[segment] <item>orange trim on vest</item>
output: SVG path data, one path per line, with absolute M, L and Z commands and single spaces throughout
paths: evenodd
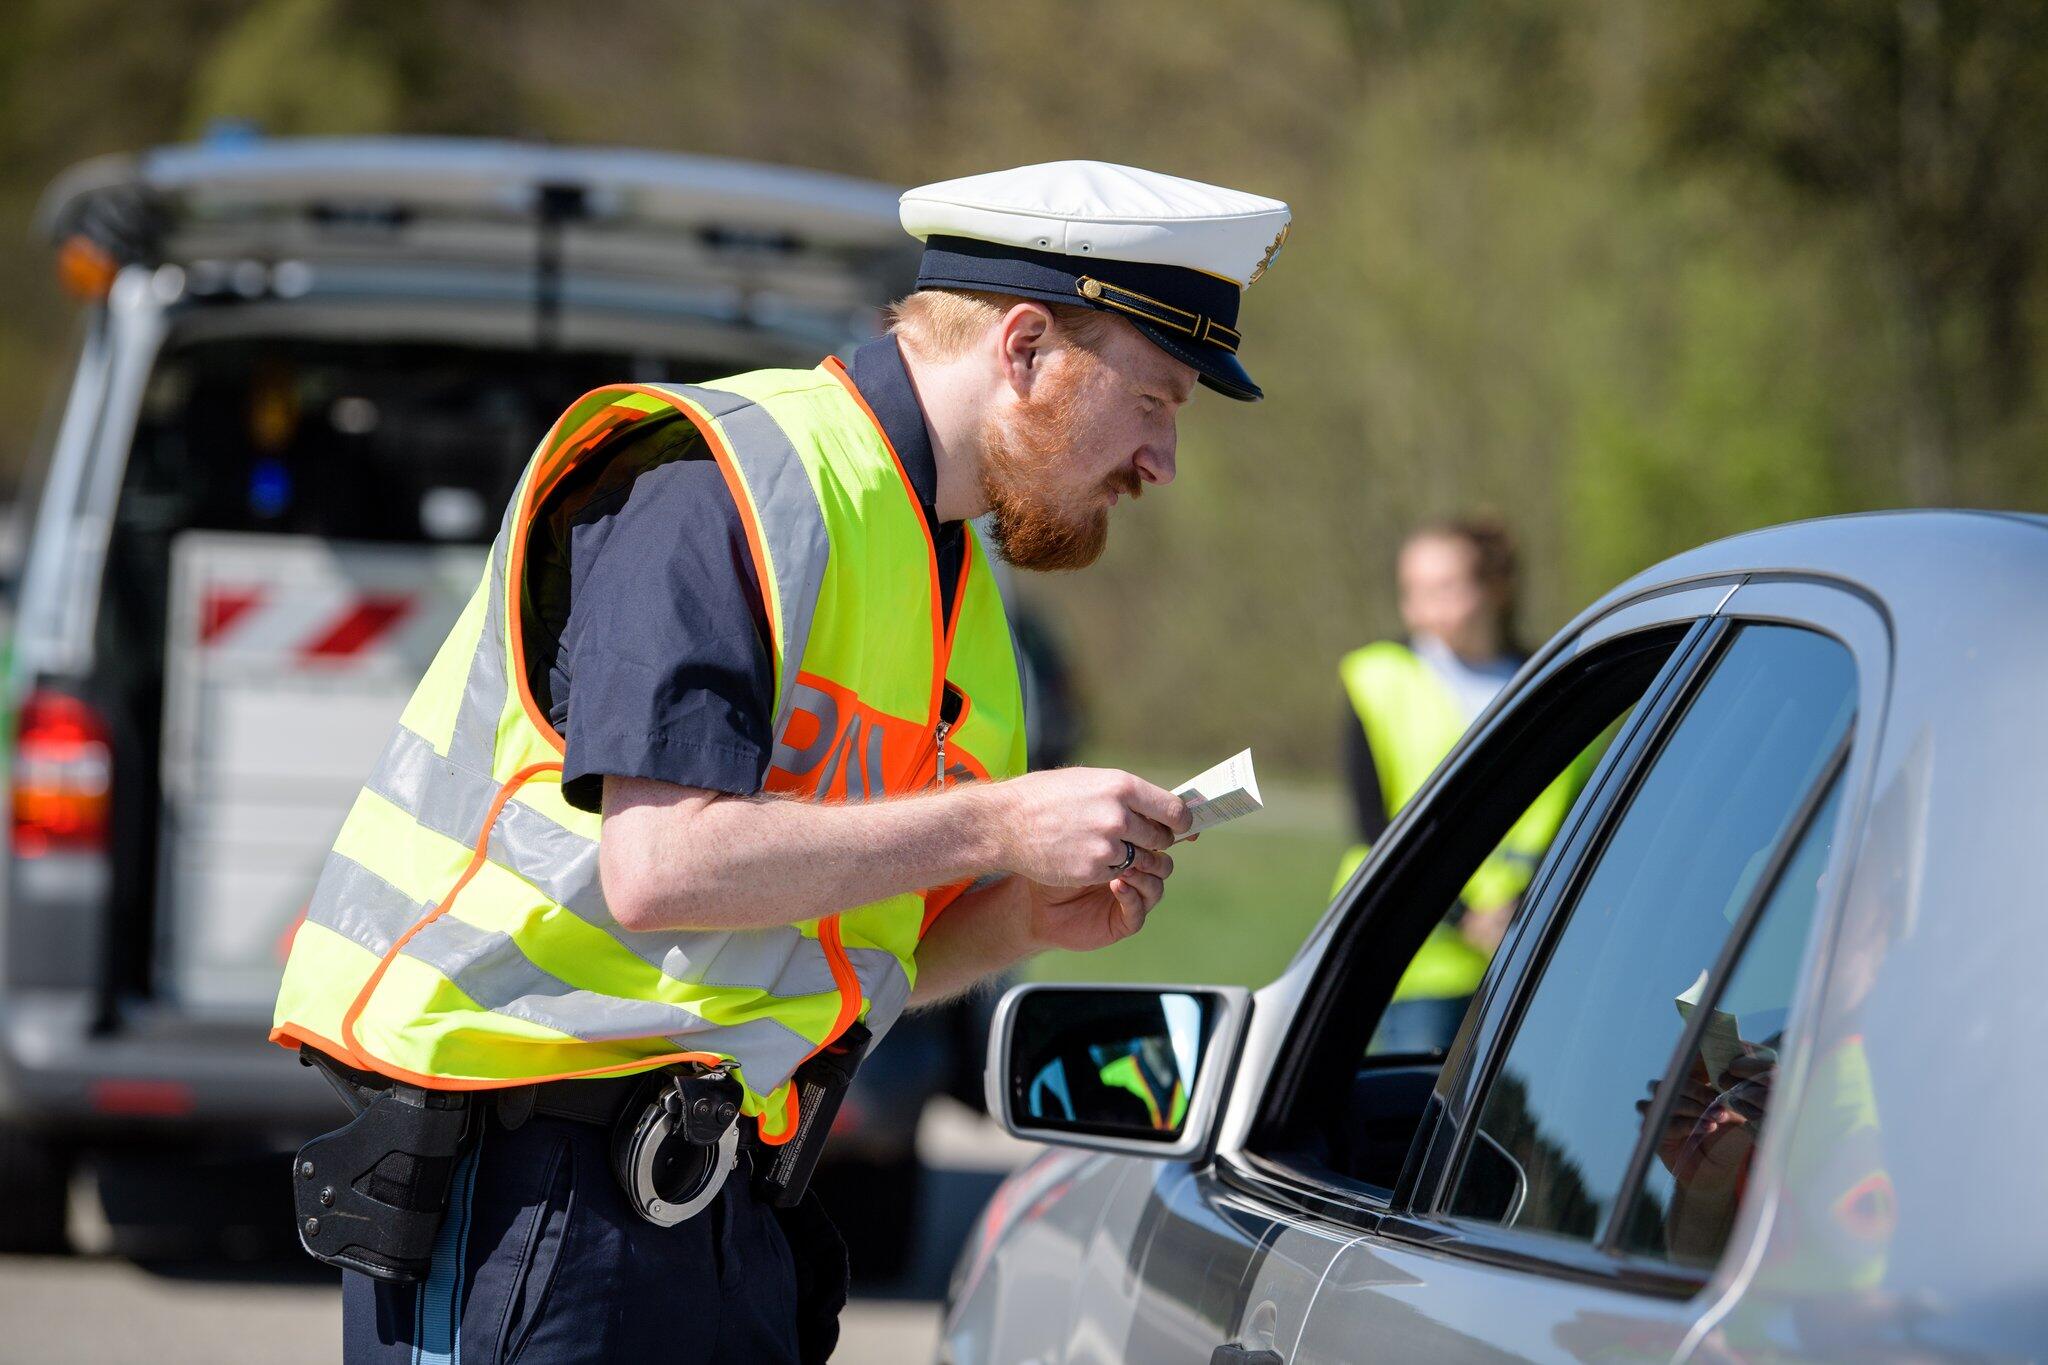
M 619 407 L 613 404 L 595 414 L 562 443 L 548 466 L 535 469 L 514 521 L 507 551 L 505 608 L 514 685 L 528 720 L 558 753 L 566 753 L 566 742 L 536 705 L 530 690 L 524 652 L 523 614 L 520 610 L 526 545 L 532 520 L 540 505 L 584 455 L 620 428 L 660 414 Z M 779 616 L 773 596 L 764 538 L 734 462 L 715 428 L 687 403 L 650 385 L 614 384 L 590 391 L 563 413 L 564 418 L 582 402 L 600 392 L 631 392 L 656 399 L 689 420 L 706 442 L 738 510 L 762 592 L 770 633 L 779 640 Z M 561 423 L 560 418 L 541 444 L 554 445 Z
M 861 1007 L 862 995 L 859 978 L 844 949 L 839 913 L 820 920 L 818 935 L 820 943 L 825 949 L 841 999 L 841 1009 L 827 1037 L 809 1055 L 814 1056 L 839 1038 L 857 1020 Z
M 354 1066 L 359 1070 L 370 1070 L 353 1053 L 338 1042 L 295 1024 L 286 1023 L 272 1029 L 267 1037 L 269 1041 L 296 1051 L 302 1045 L 309 1045 L 336 1060 Z

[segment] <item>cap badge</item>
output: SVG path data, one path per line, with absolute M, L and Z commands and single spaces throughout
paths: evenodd
M 1279 253 L 1289 234 L 1291 224 L 1284 224 L 1265 252 L 1261 260 L 1251 273 L 1245 287 L 1258 281 L 1271 265 Z

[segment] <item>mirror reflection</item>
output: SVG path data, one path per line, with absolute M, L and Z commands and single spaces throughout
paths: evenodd
M 1032 1127 L 1170 1142 L 1180 1136 L 1203 1050 L 1213 1021 L 1213 1001 L 1193 993 L 1140 990 L 1051 990 L 1023 996 L 1011 1024 L 1010 1085 L 1014 1118 Z

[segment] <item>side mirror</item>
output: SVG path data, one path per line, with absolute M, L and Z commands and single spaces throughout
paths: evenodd
M 1000 1001 L 992 1024 L 986 1081 L 989 1110 L 1011 1134 L 1027 1140 L 1181 1160 L 1206 1157 L 1249 1016 L 1250 993 L 1242 987 L 1162 987 L 1073 984 L 1031 984 L 1013 988 Z

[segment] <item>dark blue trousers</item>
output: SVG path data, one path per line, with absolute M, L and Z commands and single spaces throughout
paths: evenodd
M 419 1285 L 391 1285 L 351 1272 L 344 1275 L 344 1357 L 348 1365 L 556 1365 L 563 1362 L 799 1362 L 798 1264 L 776 1214 L 750 1194 L 746 1155 L 711 1208 L 672 1229 L 649 1225 L 634 1213 L 610 1170 L 608 1129 L 537 1115 L 512 1132 L 491 1121 L 456 1169 L 429 1280 Z M 807 1258 L 834 1258 L 843 1276 L 843 1249 L 806 1246 Z M 806 1264 L 806 1286 L 821 1277 Z

